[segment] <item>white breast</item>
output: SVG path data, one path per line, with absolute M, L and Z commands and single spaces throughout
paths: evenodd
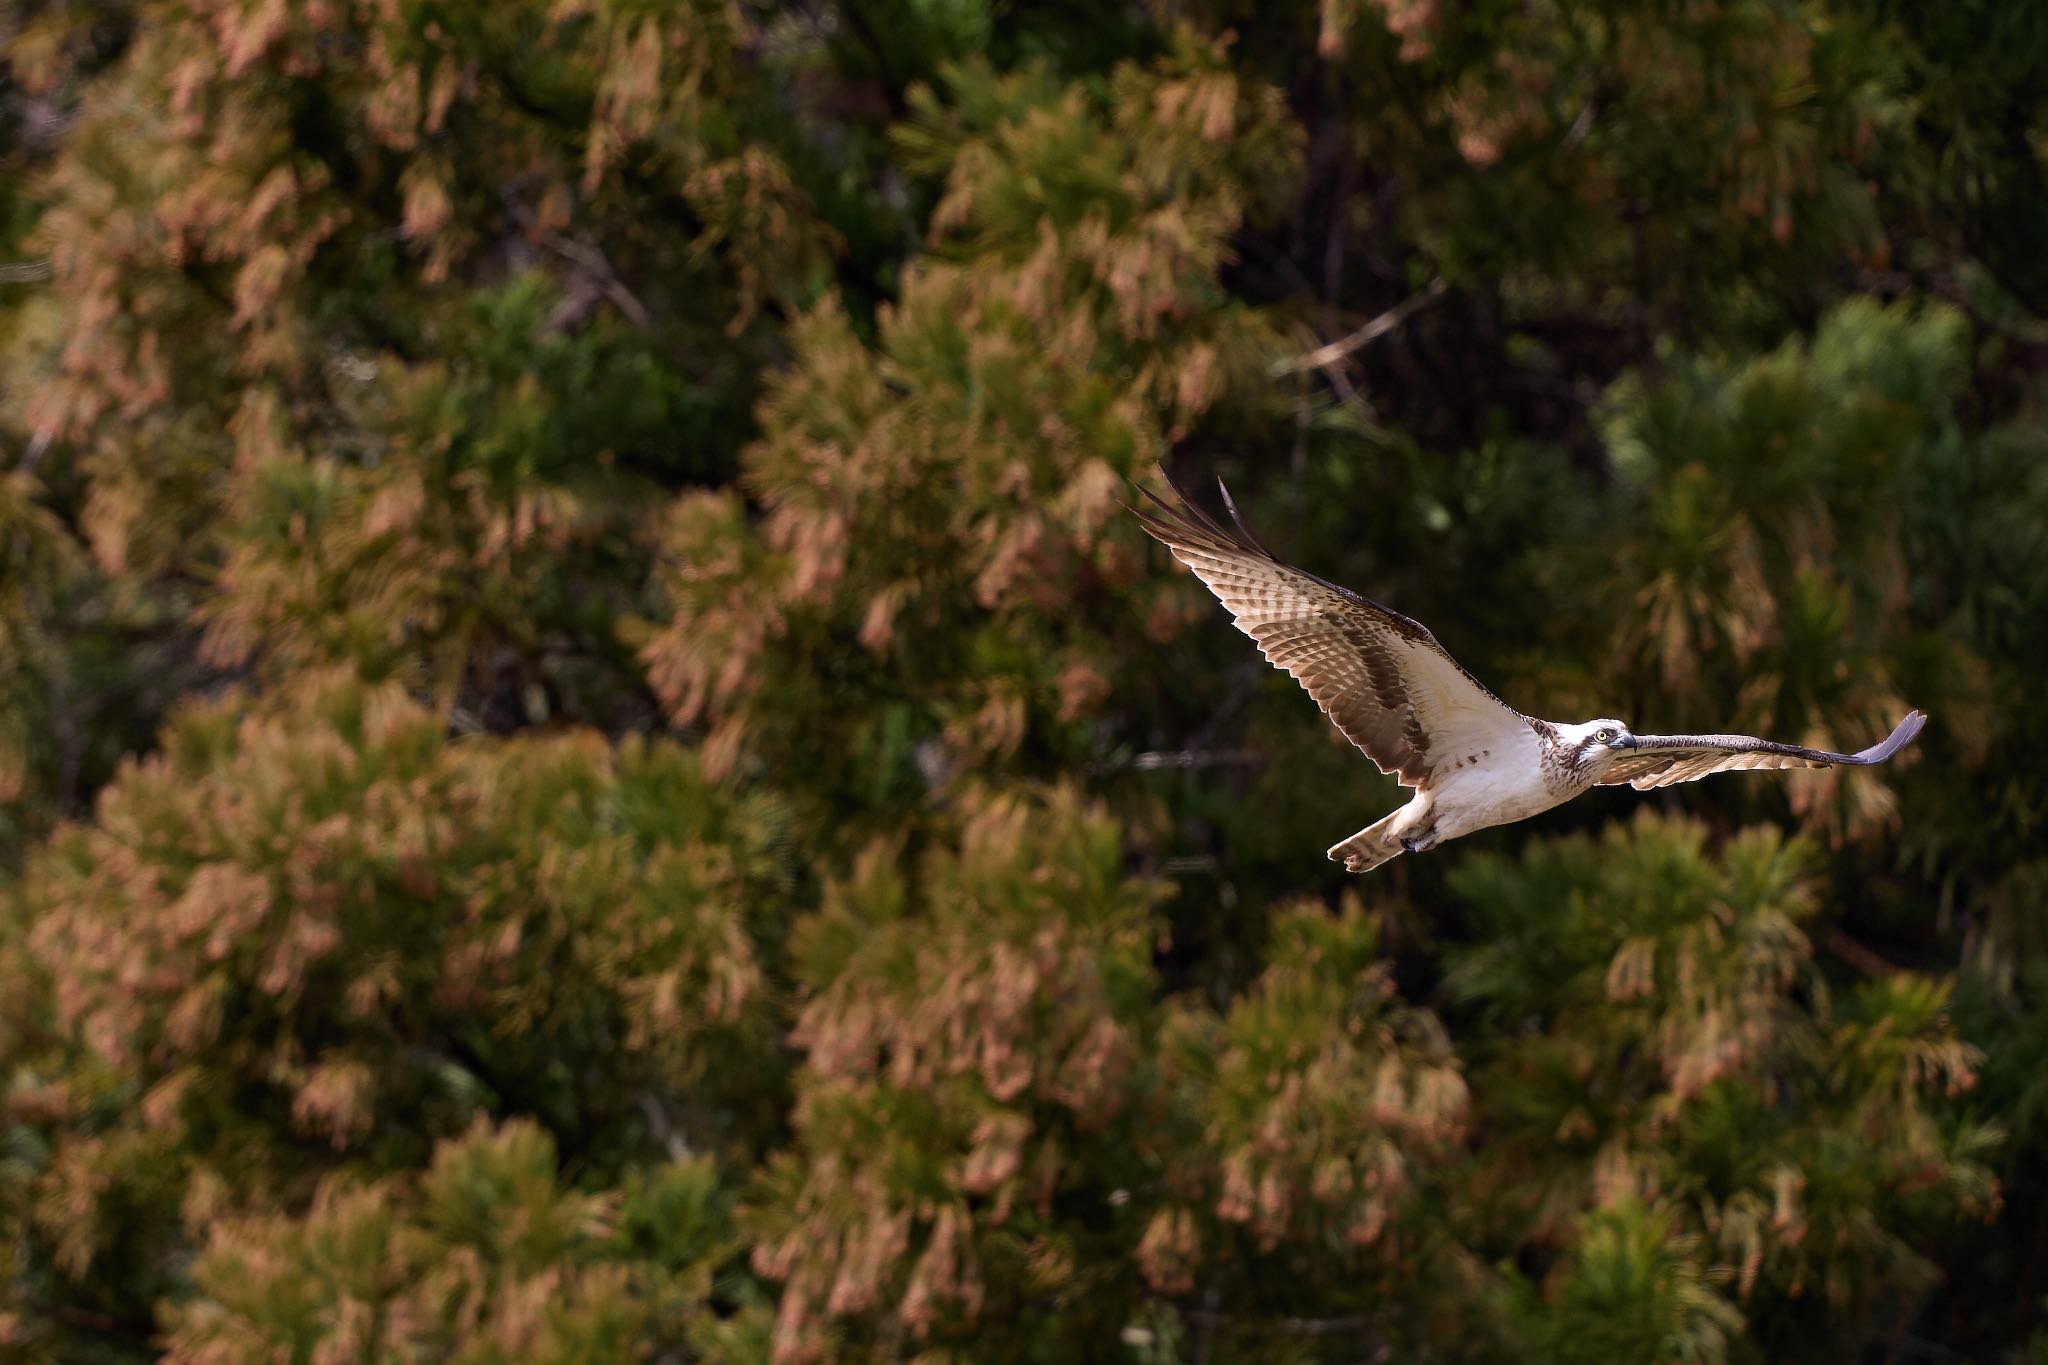
M 1455 769 L 1430 779 L 1436 828 L 1441 838 L 1448 839 L 1495 825 L 1520 820 L 1549 809 L 1576 794 L 1576 789 L 1558 792 L 1545 783 L 1541 762 L 1541 744 L 1533 730 L 1524 730 L 1521 735 L 1497 746 L 1482 763 Z

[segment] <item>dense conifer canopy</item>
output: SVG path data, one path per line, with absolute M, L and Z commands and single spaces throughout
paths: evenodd
M 2036 704 L 2048 652 L 2048 18 L 2033 4 L 1875 0 L 1200 0 L 1011 5 L 990 0 L 0 0 L 0 1354 L 90 1362 L 1068 1362 L 2032 1360 L 2048 1357 L 2048 710 Z M 1278 553 L 1412 614 L 1502 695 L 1532 713 L 1858 749 L 1915 705 L 1934 721 L 1893 765 L 1614 792 L 1349 879 L 1321 851 L 1400 799 L 1123 510 L 1161 461 L 1200 486 L 1223 473 Z

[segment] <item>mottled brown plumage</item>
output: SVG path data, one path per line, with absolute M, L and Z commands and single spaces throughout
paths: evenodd
M 1744 770 L 1809 769 L 1843 765 L 1870 765 L 1886 761 L 1915 738 L 1926 723 L 1926 715 L 1916 710 L 1907 715 L 1885 740 L 1852 755 L 1732 734 L 1653 736 L 1635 736 L 1630 750 L 1611 763 L 1598 779 L 1601 786 L 1627 782 L 1640 791 L 1698 779 L 1717 772 Z
M 1407 805 L 1329 850 L 1351 870 L 1364 871 L 1393 856 L 1546 810 L 1597 784 L 1630 783 L 1643 790 L 1730 770 L 1882 763 L 1912 741 L 1926 721 L 1922 712 L 1911 712 L 1885 741 L 1855 754 L 1843 754 L 1738 735 L 1634 736 L 1621 721 L 1597 720 L 1569 726 L 1529 717 L 1508 706 L 1459 665 L 1425 627 L 1403 614 L 1277 559 L 1244 524 L 1226 488 L 1221 491 L 1233 525 L 1225 528 L 1175 489 L 1177 504 L 1141 489 L 1152 506 L 1132 509 L 1146 529 L 1207 584 L 1269 660 L 1295 677 L 1349 741 L 1418 794 Z
M 1182 495 L 1178 508 L 1142 489 L 1154 509 L 1133 509 L 1147 530 L 1208 584 L 1269 661 L 1294 675 L 1341 732 L 1387 773 L 1397 773 L 1403 786 L 1424 786 L 1439 764 L 1455 763 L 1461 743 L 1470 762 L 1483 761 L 1499 732 L 1526 727 L 1527 719 L 1498 699 L 1457 663 L 1425 627 L 1394 610 L 1278 560 L 1246 529 L 1225 489 L 1224 499 L 1237 526 L 1227 530 Z

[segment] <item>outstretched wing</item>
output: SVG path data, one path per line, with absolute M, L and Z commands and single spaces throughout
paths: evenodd
M 1298 680 L 1342 733 L 1387 773 L 1397 772 L 1403 785 L 1420 788 L 1444 770 L 1484 762 L 1495 749 L 1529 741 L 1534 736 L 1525 718 L 1501 701 L 1456 663 L 1427 629 L 1404 615 L 1278 560 L 1248 531 L 1226 489 L 1222 492 L 1235 529 L 1212 520 L 1175 487 L 1177 507 L 1142 489 L 1152 508 L 1132 509 L 1147 530 L 1208 585 L 1266 657 Z
M 1604 786 L 1628 782 L 1640 791 L 1695 780 L 1717 772 L 1741 770 L 1807 768 L 1883 763 L 1915 739 L 1926 722 L 1926 715 L 1916 709 L 1908 714 L 1884 741 L 1852 755 L 1738 735 L 1638 736 L 1634 749 L 1615 758 L 1598 781 Z

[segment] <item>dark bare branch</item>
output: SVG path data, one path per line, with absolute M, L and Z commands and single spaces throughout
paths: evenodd
M 1275 362 L 1270 372 L 1277 377 L 1300 372 L 1312 368 L 1328 368 L 1380 337 L 1400 326 L 1413 315 L 1442 296 L 1445 291 L 1444 282 L 1439 277 L 1421 291 L 1372 319 L 1344 337 L 1298 356 Z

